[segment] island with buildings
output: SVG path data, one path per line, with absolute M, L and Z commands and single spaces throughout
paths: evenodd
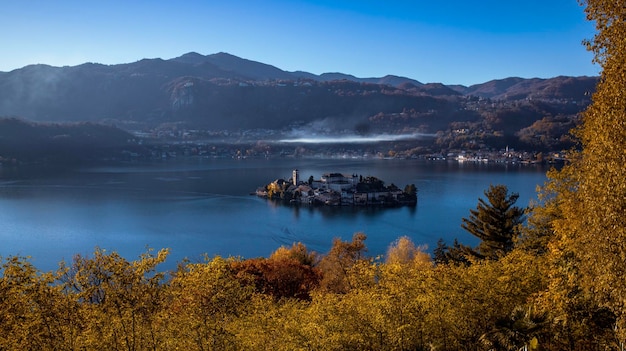
M 307 181 L 301 181 L 299 171 L 295 168 L 290 179 L 278 179 L 262 187 L 258 188 L 256 192 L 257 196 L 290 204 L 324 205 L 335 206 L 380 206 L 384 207 L 407 206 L 415 206 L 417 202 L 417 187 L 413 184 L 407 185 L 402 189 L 393 184 L 385 186 L 384 181 L 372 176 L 364 177 L 356 174 L 346 175 L 339 173 L 325 173 L 319 180 L 310 175 Z

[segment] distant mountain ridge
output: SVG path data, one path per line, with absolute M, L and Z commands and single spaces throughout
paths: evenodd
M 271 65 L 245 59 L 223 52 L 204 56 L 195 52 L 191 52 L 167 61 L 178 62 L 198 66 L 208 63 L 217 67 L 224 72 L 240 77 L 251 80 L 265 80 L 288 79 L 293 79 L 292 75 Z
M 319 75 L 301 71 L 289 72 L 268 64 L 245 59 L 223 52 L 207 55 L 191 52 L 171 59 L 144 59 L 130 63 L 110 65 L 87 63 L 75 66 L 55 67 L 41 64 L 28 66 L 8 72 L 0 72 L 0 116 L 25 118 L 33 121 L 56 122 L 70 121 L 89 122 L 137 123 L 153 125 L 182 122 L 192 127 L 208 129 L 243 129 L 262 128 L 279 129 L 307 126 L 324 130 L 357 130 L 365 133 L 373 129 L 422 131 L 431 133 L 447 128 L 453 122 L 466 122 L 477 120 L 473 98 L 499 101 L 536 100 L 585 105 L 594 89 L 598 77 L 558 77 L 547 79 L 507 78 L 470 86 L 423 83 L 414 79 L 392 75 L 382 77 L 360 78 L 344 73 L 326 73 Z M 524 125 L 543 117 L 525 116 Z M 550 109 L 571 114 L 572 107 Z
M 468 95 L 479 96 L 485 98 L 505 100 L 519 100 L 533 97 L 547 99 L 570 99 L 579 98 L 595 90 L 595 86 L 597 83 L 597 77 L 572 77 L 561 76 L 549 79 L 543 79 L 537 78 L 527 79 L 516 77 L 494 80 L 488 82 L 467 87 L 461 86 L 451 86 L 450 88 L 464 95 Z
M 597 81 L 597 77 L 568 77 L 562 76 L 546 79 L 534 78 L 528 79 L 516 77 L 505 78 L 469 86 L 457 85 L 451 85 L 447 86 L 440 83 L 433 83 L 425 84 L 414 79 L 393 75 L 387 75 L 383 77 L 360 78 L 346 73 L 334 72 L 325 73 L 318 75 L 302 71 L 288 72 L 271 65 L 238 57 L 229 53 L 221 52 L 215 54 L 203 55 L 196 52 L 190 52 L 180 56 L 166 60 L 158 58 L 150 59 L 143 59 L 132 63 L 109 65 L 93 63 L 87 63 L 76 66 L 55 67 L 43 64 L 30 65 L 10 72 L 0 72 L 0 79 L 11 79 L 13 75 L 23 76 L 34 70 L 49 70 L 53 72 L 68 72 L 74 70 L 83 70 L 90 68 L 96 73 L 114 72 L 132 74 L 157 74 L 169 77 L 180 76 L 196 76 L 209 79 L 218 78 L 254 81 L 289 80 L 308 79 L 321 82 L 341 80 L 363 83 L 387 85 L 395 87 L 409 86 L 413 88 L 428 85 L 448 88 L 447 94 L 473 95 L 487 98 L 504 99 L 517 99 L 524 98 L 540 91 L 540 96 L 545 97 L 555 96 L 556 97 L 571 98 L 580 92 L 576 90 L 576 84 L 585 91 Z M 566 91 L 569 86 L 575 91 Z M 558 91 L 563 87 L 565 92 Z

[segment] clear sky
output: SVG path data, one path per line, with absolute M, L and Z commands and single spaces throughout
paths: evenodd
M 0 1 L 0 71 L 10 71 L 29 64 L 42 63 L 55 66 L 74 65 L 86 62 L 109 64 L 134 62 L 144 58 L 172 58 L 193 51 L 203 54 L 226 52 L 244 58 L 270 64 L 287 71 L 303 70 L 313 73 L 340 72 L 362 77 L 380 77 L 390 73 L 426 82 L 469 85 L 514 76 L 528 78 L 546 78 L 562 75 L 598 75 L 599 69 L 580 41 L 593 37 L 594 25 L 586 21 L 583 9 L 575 0 L 410 0 L 406 1 L 342 0 L 108 0 L 101 1 L 47 0 Z

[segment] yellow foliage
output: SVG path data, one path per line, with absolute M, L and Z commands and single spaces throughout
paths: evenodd
M 597 33 L 593 39 L 587 42 L 588 49 L 595 53 L 595 60 L 602 68 L 600 81 L 592 98 L 593 102 L 584 113 L 582 126 L 576 132 L 582 144 L 582 150 L 572 154 L 570 164 L 552 178 L 555 191 L 558 217 L 551 223 L 554 229 L 554 237 L 550 244 L 551 282 L 549 291 L 543 295 L 543 303 L 555 312 L 561 329 L 566 334 L 575 334 L 587 339 L 598 339 L 597 345 L 613 338 L 602 335 L 613 333 L 614 326 L 620 340 L 626 339 L 626 255 L 626 167 L 626 95 L 623 90 L 626 85 L 626 11 L 623 3 L 618 1 L 588 0 L 582 2 L 586 7 L 587 18 L 596 24 Z M 583 323 L 579 315 L 597 316 L 605 314 L 605 308 L 610 316 L 606 318 L 593 318 Z
M 304 265 L 308 265 L 310 266 L 314 264 L 316 260 L 316 254 L 313 252 L 309 252 L 305 245 L 299 242 L 293 244 L 291 248 L 288 248 L 284 246 L 279 247 L 278 249 L 271 254 L 269 259 L 273 260 L 294 259 Z
M 245 277 L 236 276 L 233 270 L 236 260 L 217 257 L 198 263 L 184 263 L 168 277 L 154 268 L 167 257 L 167 250 L 146 253 L 135 261 L 127 261 L 116 253 L 97 249 L 92 258 L 77 256 L 70 266 L 63 265 L 56 274 L 41 274 L 24 259 L 12 258 L 5 263 L 0 284 L 0 348 L 8 349 L 67 350 L 90 349 L 159 350 L 393 350 L 440 348 L 451 350 L 471 349 L 470 345 L 493 326 L 494 320 L 507 315 L 515 306 L 525 304 L 531 295 L 544 287 L 540 263 L 525 251 L 515 251 L 501 260 L 469 266 L 433 266 L 427 255 L 418 250 L 412 261 L 386 263 L 362 257 L 364 235 L 356 235 L 351 243 L 337 242 L 336 260 L 347 260 L 343 278 L 350 289 L 339 293 L 321 289 L 311 293 L 311 300 L 278 299 L 256 292 Z M 280 260 L 287 251 L 280 249 L 271 260 Z

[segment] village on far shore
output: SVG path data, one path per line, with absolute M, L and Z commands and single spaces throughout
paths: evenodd
M 326 205 L 331 206 L 379 206 L 383 207 L 412 206 L 417 205 L 417 187 L 413 184 L 406 185 L 403 190 L 393 184 L 385 186 L 384 181 L 372 176 L 365 177 L 356 174 L 346 175 L 339 173 L 324 173 L 318 181 L 311 175 L 307 181 L 301 181 L 298 170 L 294 168 L 291 179 L 286 180 L 281 178 L 257 189 L 255 195 L 272 200 L 278 200 L 288 204 Z

